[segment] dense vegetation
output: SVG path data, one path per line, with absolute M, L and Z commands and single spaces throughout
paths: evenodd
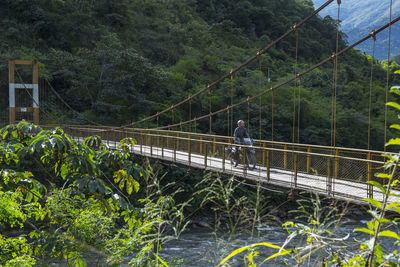
M 111 1 L 107 0 L 93 1 L 68 0 L 64 1 L 20 0 L 16 1 L 5 1 L 0 10 L 3 33 L 0 38 L 2 84 L 1 107 L 7 107 L 7 62 L 8 58 L 37 59 L 40 63 L 40 76 L 46 77 L 69 104 L 90 119 L 100 123 L 118 125 L 138 120 L 174 104 L 226 73 L 288 30 L 290 26 L 306 17 L 313 9 L 312 1 L 307 0 L 223 1 L 170 0 L 166 1 Z M 370 58 L 355 51 L 351 51 L 339 59 L 337 123 L 337 145 L 363 148 L 367 146 Z M 329 144 L 331 123 L 330 106 L 333 85 L 332 64 L 330 63 L 303 77 L 301 87 L 300 142 L 319 144 Z M 257 61 L 235 76 L 234 102 L 238 102 L 288 77 L 294 71 L 296 35 L 292 34 L 270 50 L 262 58 L 260 73 Z M 336 22 L 329 17 L 324 18 L 314 17 L 299 30 L 299 70 L 303 70 L 332 54 L 336 48 Z M 379 61 L 374 63 L 372 122 L 371 140 L 373 149 L 382 149 L 386 74 Z M 275 93 L 275 140 L 292 141 L 293 89 L 288 85 Z M 212 110 L 218 110 L 230 103 L 230 80 L 213 89 Z M 271 138 L 271 96 L 262 98 L 262 138 Z M 84 121 L 72 120 L 66 109 L 49 104 L 53 117 L 44 119 L 43 123 L 49 122 L 88 123 Z M 174 116 L 174 122 L 188 119 L 188 106 L 160 117 L 160 124 L 169 124 Z M 208 96 L 193 101 L 193 117 L 208 114 Z M 258 100 L 251 103 L 250 130 L 254 136 L 258 135 Z M 226 114 L 215 118 L 213 131 L 219 134 L 227 134 Z M 234 110 L 234 120 L 247 118 L 247 105 Z M 200 122 L 198 131 L 208 131 L 208 122 Z M 360 135 L 348 129 L 350 124 L 366 134 Z M 345 38 L 340 33 L 339 50 L 345 46 Z M 391 74 L 390 85 L 399 82 Z M 397 64 L 392 64 L 391 72 L 399 68 Z M 53 94 L 47 101 L 55 100 Z M 46 108 L 46 99 L 41 105 Z M 268 83 L 268 72 L 272 79 Z
M 128 138 L 121 140 L 117 150 L 111 150 L 96 136 L 89 137 L 82 142 L 76 141 L 59 128 L 46 130 L 25 122 L 0 128 L 0 163 L 2 167 L 0 185 L 0 264 L 6 266 L 31 266 L 36 263 L 45 265 L 55 261 L 64 262 L 71 266 L 86 266 L 89 261 L 107 265 L 128 264 L 132 266 L 185 266 L 182 259 L 170 258 L 168 263 L 158 255 L 166 241 L 179 237 L 194 215 L 214 218 L 211 222 L 216 236 L 232 241 L 236 236 L 246 234 L 252 237 L 257 234 L 256 225 L 283 225 L 288 232 L 287 240 L 282 244 L 264 242 L 245 246 L 230 253 L 226 249 L 218 252 L 208 261 L 211 266 L 219 262 L 224 263 L 243 251 L 247 252 L 244 258 L 244 266 L 255 266 L 262 261 L 276 261 L 308 266 L 310 262 L 336 264 L 343 266 L 377 266 L 381 264 L 398 264 L 400 259 L 397 252 L 398 242 L 391 242 L 389 246 L 383 246 L 382 239 L 399 240 L 396 216 L 387 216 L 388 211 L 400 213 L 400 202 L 389 202 L 389 197 L 398 197 L 396 173 L 399 160 L 397 155 L 387 157 L 385 172 L 376 176 L 385 180 L 384 186 L 375 181 L 368 182 L 381 191 L 385 197 L 382 202 L 375 199 L 364 199 L 373 207 L 369 211 L 372 218 L 364 228 L 353 229 L 369 236 L 361 241 L 352 242 L 348 237 L 336 237 L 335 230 L 343 221 L 350 207 L 348 203 L 326 199 L 297 197 L 297 206 L 293 194 L 272 194 L 264 189 L 261 183 L 242 182 L 233 177 L 222 177 L 217 173 L 207 173 L 171 166 L 167 169 L 164 163 L 143 161 L 129 153 L 135 141 Z M 259 246 L 271 247 L 275 252 L 263 253 Z M 389 145 L 400 145 L 400 138 L 389 140 Z M 289 208 L 287 215 L 280 215 L 283 205 Z M 399 104 L 391 103 L 393 107 L 400 109 Z M 393 125 L 394 129 L 400 129 L 400 125 Z
M 46 130 L 26 122 L 22 122 L 16 125 L 8 125 L 0 130 L 0 179 L 0 266 L 30 266 L 36 263 L 45 265 L 54 262 L 68 263 L 69 266 L 86 266 L 87 262 L 93 261 L 110 266 L 125 264 L 132 266 L 153 266 L 162 261 L 158 255 L 166 241 L 177 238 L 193 217 L 202 216 L 214 218 L 212 223 L 216 231 L 223 229 L 226 233 L 224 237 L 233 237 L 239 232 L 253 235 L 256 224 L 267 221 L 281 223 L 273 214 L 277 212 L 276 205 L 288 202 L 285 194 L 277 194 L 273 197 L 258 189 L 249 188 L 233 177 L 222 177 L 218 174 L 168 166 L 160 162 L 149 162 L 132 155 L 130 151 L 135 142 L 128 138 L 121 140 L 117 150 L 109 149 L 98 136 L 89 137 L 82 142 L 78 142 L 59 128 Z M 170 266 L 179 266 L 180 260 L 169 259 Z M 220 258 L 214 258 L 210 264 L 215 264 Z
M 287 31 L 289 27 L 312 12 L 312 2 L 308 0 L 197 1 L 193 0 L 120 0 L 4 0 L 0 8 L 0 24 L 4 30 L 0 36 L 1 106 L 7 107 L 8 58 L 39 60 L 41 77 L 48 79 L 65 100 L 75 109 L 91 120 L 108 125 L 118 125 L 138 120 L 174 104 L 228 72 Z M 192 206 L 212 210 L 217 218 L 215 228 L 225 224 L 232 235 L 243 224 L 254 231 L 255 224 L 265 219 L 266 210 L 280 200 L 261 199 L 260 186 L 255 194 L 238 194 L 242 187 L 234 178 L 223 179 L 217 174 L 199 174 L 195 183 L 190 170 L 178 169 L 166 173 L 162 164 L 149 164 L 129 154 L 134 141 L 128 138 L 120 142 L 120 150 L 111 150 L 96 136 L 79 143 L 59 129 L 44 130 L 37 126 L 23 122 L 0 129 L 0 248 L 0 265 L 32 264 L 46 259 L 63 257 L 71 265 L 84 266 L 82 258 L 90 250 L 109 264 L 128 263 L 139 266 L 163 263 L 157 256 L 165 240 L 178 236 L 187 222 L 183 219 L 189 199 Z M 387 62 L 372 62 L 372 58 L 353 50 L 339 57 L 337 125 L 337 145 L 366 148 L 367 142 L 370 67 L 374 66 L 371 145 L 376 149 L 383 148 L 384 106 Z M 329 145 L 333 68 L 330 62 L 302 78 L 299 88 L 301 95 L 300 142 Z M 261 59 L 236 75 L 234 81 L 234 103 L 291 77 L 295 63 L 295 37 L 294 33 L 267 52 Z M 298 70 L 304 70 L 332 54 L 336 49 L 336 23 L 333 19 L 316 17 L 299 30 L 299 47 Z M 288 85 L 278 89 L 275 95 L 275 140 L 292 141 L 293 87 Z M 42 123 L 86 123 L 63 106 L 54 105 L 56 96 L 50 94 L 41 105 L 52 117 L 45 117 Z M 212 105 L 214 110 L 226 107 L 230 102 L 231 83 L 228 79 L 213 89 Z M 263 138 L 271 138 L 271 95 L 261 98 Z M 160 125 L 188 119 L 188 106 L 160 118 Z M 193 100 L 192 118 L 208 113 L 208 95 Z M 252 135 L 257 138 L 259 102 L 254 100 L 251 104 L 249 127 Z M 214 118 L 213 132 L 225 135 L 228 123 L 225 114 Z M 388 222 L 373 213 L 376 218 L 363 231 L 373 236 L 381 233 L 376 225 Z M 400 76 L 392 75 L 400 66 L 394 62 L 390 64 L 390 85 L 398 84 Z M 247 118 L 247 105 L 234 110 L 234 120 Z M 372 257 L 381 250 L 374 245 L 362 248 L 363 255 Z M 208 132 L 208 122 L 197 124 L 197 131 Z M 301 234 L 313 233 L 313 227 L 301 226 Z M 345 47 L 346 41 L 340 32 L 339 49 Z M 396 114 L 389 112 L 389 124 Z M 157 122 L 153 121 L 143 126 L 154 126 Z M 28 72 L 20 68 L 23 77 Z M 171 182 L 181 178 L 176 186 Z M 398 162 L 387 160 L 394 165 Z
M 397 189 L 399 182 L 398 178 L 399 154 L 385 154 L 386 160 L 384 167 L 380 173 L 374 175 L 384 180 L 382 184 L 376 181 L 367 182 L 383 195 L 382 199 L 372 198 L 362 199 L 371 206 L 368 212 L 372 218 L 366 222 L 366 227 L 356 228 L 352 231 L 366 233 L 368 237 L 356 241 L 356 246 L 351 249 L 351 242 L 348 235 L 344 237 L 338 237 L 335 233 L 336 227 L 342 220 L 342 214 L 338 213 L 335 206 L 322 205 L 318 195 L 313 202 L 298 200 L 305 203 L 300 205 L 300 217 L 305 218 L 307 223 L 288 221 L 283 224 L 289 234 L 286 240 L 281 247 L 267 242 L 257 243 L 240 248 L 234 251 L 219 263 L 224 265 L 229 259 L 246 250 L 245 265 L 257 267 L 256 257 L 260 256 L 259 247 L 272 247 L 278 251 L 264 259 L 262 263 L 281 257 L 288 266 L 287 254 L 297 266 L 310 266 L 314 264 L 325 266 L 342 266 L 346 267 L 357 266 L 398 266 L 400 262 L 398 251 L 400 238 L 398 224 L 400 209 L 400 202 L 397 201 L 400 196 Z M 400 138 L 392 138 L 387 142 L 386 146 L 400 146 Z M 400 106 L 397 102 L 390 102 L 386 105 L 393 107 L 399 112 Z M 400 89 L 396 88 L 390 91 L 400 97 Z M 400 124 L 395 124 L 390 126 L 399 132 Z M 306 241 L 298 241 L 299 237 Z
M 148 265 L 155 260 L 163 242 L 172 237 L 163 232 L 174 228 L 173 236 L 177 236 L 184 227 L 182 210 L 183 204 L 175 203 L 171 192 L 165 194 L 166 187 L 160 188 L 159 182 L 160 177 L 154 174 L 151 167 L 147 164 L 145 169 L 138 165 L 139 161 L 129 153 L 135 141 L 128 138 L 120 141 L 119 150 L 111 150 L 96 136 L 88 138 L 83 142 L 78 142 L 59 129 L 43 130 L 37 126 L 22 121 L 17 125 L 10 125 L 1 129 L 0 158 L 1 169 L 0 192 L 0 266 L 30 266 L 39 261 L 43 263 L 52 262 L 54 258 L 64 258 L 70 266 L 87 266 L 82 258 L 88 251 L 94 253 L 96 258 L 101 258 L 110 265 L 125 263 L 136 266 Z

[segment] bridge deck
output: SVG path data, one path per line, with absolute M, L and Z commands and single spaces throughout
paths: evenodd
M 181 164 L 192 167 L 215 171 L 233 175 L 255 181 L 261 181 L 264 183 L 283 187 L 315 192 L 325 195 L 355 202 L 361 202 L 363 198 L 367 198 L 367 184 L 348 181 L 344 180 L 336 179 L 331 188 L 327 185 L 326 177 L 309 174 L 298 173 L 295 181 L 293 172 L 277 169 L 270 169 L 270 176 L 268 180 L 267 168 L 258 166 L 253 170 L 247 170 L 241 165 L 235 167 L 226 159 L 224 165 L 221 158 L 212 157 L 208 156 L 205 165 L 205 156 L 197 154 L 190 154 L 185 152 L 146 146 L 134 146 L 133 153 L 147 157 L 163 159 L 164 160 Z M 377 200 L 381 201 L 384 197 L 380 189 L 374 188 L 373 197 Z M 389 197 L 389 202 L 400 201 L 400 197 Z M 400 194 L 400 191 L 393 191 L 394 194 Z
M 381 169 L 382 161 L 370 160 L 370 150 L 360 157 L 346 156 L 346 149 L 335 148 L 336 154 L 333 156 L 327 153 L 313 154 L 313 151 L 322 147 L 308 149 L 304 152 L 299 150 L 277 149 L 263 146 L 253 147 L 256 151 L 258 166 L 253 170 L 247 170 L 241 165 L 234 167 L 229 160 L 224 158 L 224 148 L 231 145 L 226 142 L 218 143 L 222 146 L 216 147 L 215 136 L 211 136 L 213 142 L 208 141 L 209 146 L 203 146 L 206 138 L 195 139 L 172 136 L 161 136 L 140 132 L 108 132 L 103 130 L 84 127 L 67 130 L 78 140 L 82 140 L 88 136 L 99 134 L 108 146 L 116 149 L 120 139 L 127 137 L 132 137 L 139 142 L 133 149 L 133 153 L 144 156 L 181 164 L 192 167 L 224 173 L 230 175 L 281 187 L 313 192 L 358 203 L 362 202 L 363 198 L 373 198 L 379 201 L 383 201 L 383 194 L 379 189 L 371 186 L 366 183 L 368 176 Z M 290 165 L 289 154 L 296 155 L 302 155 L 303 161 L 310 165 L 311 172 L 304 168 L 300 168 L 295 165 Z M 264 163 L 264 156 L 275 152 L 274 159 L 269 166 Z M 400 192 L 398 189 L 391 192 L 399 196 L 391 196 L 388 202 L 400 202 Z M 335 176 L 329 174 L 329 169 L 337 172 Z M 166 146 L 164 148 L 157 146 L 158 142 Z M 284 164 L 277 164 L 277 160 L 283 160 Z M 376 151 L 376 155 L 382 155 Z M 371 168 L 371 174 L 367 170 Z M 195 147 L 196 143 L 201 144 Z M 296 174 L 293 169 L 297 170 Z

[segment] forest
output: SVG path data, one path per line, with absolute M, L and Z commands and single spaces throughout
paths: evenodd
M 4 31 L 1 37 L 0 49 L 2 58 L 0 67 L 2 88 L 1 106 L 7 108 L 7 80 L 9 59 L 37 59 L 40 63 L 40 76 L 47 79 L 69 105 L 91 121 L 107 125 L 123 125 L 156 113 L 188 97 L 230 71 L 283 34 L 295 23 L 300 21 L 313 11 L 312 1 L 279 0 L 251 1 L 197 1 L 193 0 L 177 1 L 101 1 L 27 1 L 6 1 L 1 9 L 1 24 Z M 372 105 L 369 109 L 371 57 L 353 50 L 338 58 L 337 101 L 337 146 L 367 148 L 367 134 L 358 135 L 348 130 L 350 125 L 365 133 L 368 127 L 368 113 L 371 109 L 371 148 L 382 151 L 385 107 L 386 73 L 385 62 L 373 61 Z M 331 125 L 331 104 L 333 81 L 333 63 L 328 63 L 303 77 L 299 90 L 300 98 L 296 108 L 301 110 L 299 122 L 300 137 L 298 141 L 302 143 L 329 145 Z M 291 34 L 262 56 L 260 65 L 257 61 L 235 75 L 233 102 L 238 102 L 288 78 L 294 72 L 296 48 L 296 34 Z M 299 29 L 297 72 L 302 71 L 328 57 L 336 50 L 337 21 L 330 17 L 315 17 Z M 293 106 L 293 86 L 287 85 L 276 92 L 274 102 L 274 136 L 276 141 L 292 141 L 291 133 Z M 258 135 L 258 127 L 262 127 L 262 139 L 271 139 L 271 94 L 267 94 L 259 101 L 252 102 L 249 126 L 251 134 Z M 218 110 L 230 104 L 231 82 L 226 80 L 213 89 L 212 110 Z M 175 122 L 189 120 L 186 106 L 160 117 L 160 124 L 167 126 L 174 118 Z M 75 120 L 66 107 L 50 106 L 49 111 L 57 118 L 71 124 L 88 122 Z M 208 113 L 208 96 L 193 99 L 193 118 Z M 214 133 L 226 135 L 226 116 L 214 117 Z M 400 68 L 394 59 L 390 65 L 389 85 L 396 85 L 400 80 L 392 73 Z M 243 105 L 234 110 L 233 122 L 247 117 L 247 107 Z M 346 44 L 346 37 L 339 31 L 339 52 Z M 207 122 L 198 122 L 199 131 L 208 132 Z M 260 126 L 258 114 L 261 107 L 262 119 Z M 42 123 L 57 123 L 53 118 Z
M 0 7 L 0 24 L 3 30 L 0 37 L 0 105 L 5 111 L 8 106 L 8 63 L 10 59 L 38 60 L 40 79 L 47 80 L 80 117 L 64 106 L 51 104 L 57 99 L 51 94 L 41 104 L 51 116 L 42 118 L 40 127 L 24 121 L 13 125 L 3 122 L 0 132 L 0 266 L 46 266 L 57 259 L 71 266 L 86 266 L 85 258 L 92 252 L 107 266 L 180 266 L 180 259 L 163 260 L 159 255 L 165 242 L 175 239 L 191 225 L 187 215 L 211 210 L 221 228 L 235 234 L 245 228 L 253 230 L 266 211 L 286 200 L 287 196 L 278 194 L 272 197 L 249 188 L 228 177 L 179 167 L 138 157 L 130 152 L 136 141 L 129 138 L 120 141 L 119 150 L 111 150 L 96 135 L 79 143 L 59 128 L 46 128 L 46 124 L 88 124 L 82 117 L 102 125 L 117 126 L 137 121 L 174 105 L 226 74 L 278 38 L 315 10 L 311 0 L 145 0 L 2 0 Z M 232 102 L 239 102 L 292 77 L 295 71 L 303 71 L 349 45 L 335 18 L 315 16 L 298 29 L 298 36 L 291 34 L 235 75 L 233 80 L 224 80 L 214 88 L 212 98 L 206 95 L 193 100 L 191 119 L 208 113 L 210 100 L 214 111 L 224 108 Z M 387 86 L 400 85 L 400 55 L 389 61 L 380 61 L 353 49 L 338 57 L 336 124 L 336 146 L 384 150 L 385 95 Z M 330 145 L 332 109 L 331 105 L 334 82 L 334 65 L 328 63 L 304 76 L 296 87 L 301 98 L 295 99 L 292 85 L 285 85 L 274 93 L 274 117 L 272 117 L 271 93 L 251 103 L 235 108 L 233 122 L 244 119 L 252 137 L 270 140 L 273 132 L 275 141 L 291 142 L 292 138 L 293 109 L 298 110 L 299 143 Z M 380 210 L 380 214 L 371 212 L 372 220 L 359 231 L 369 235 L 356 254 L 324 254 L 324 262 L 346 266 L 376 266 L 398 260 L 397 251 L 385 252 L 376 240 L 379 235 L 400 240 L 395 232 L 381 228 L 381 224 L 395 225 L 396 221 L 384 217 L 389 209 L 397 210 L 399 205 L 385 205 L 369 200 L 370 204 Z M 323 237 L 328 232 L 327 225 L 311 211 L 293 200 L 290 204 L 303 212 L 308 211 L 305 224 L 286 222 L 284 227 L 298 230 L 289 235 L 304 238 L 320 248 L 335 240 Z M 139 127 L 154 127 L 190 119 L 186 106 Z M 226 135 L 230 123 L 224 115 L 213 117 L 213 134 Z M 281 246 L 277 249 L 301 265 L 307 246 L 303 250 Z M 397 182 L 393 173 L 380 176 L 388 181 L 383 185 L 375 184 L 386 195 Z M 252 259 L 260 254 L 252 247 L 243 247 L 241 251 L 248 251 L 245 261 L 248 266 L 256 266 Z M 325 217 L 335 223 L 341 219 L 343 210 L 335 208 Z M 396 124 L 398 111 L 388 109 L 388 125 Z M 197 131 L 208 133 L 208 120 L 197 124 Z M 397 166 L 398 158 L 388 158 L 387 169 Z M 389 131 L 389 138 L 396 138 L 397 125 Z M 400 94 L 390 94 L 390 101 L 397 101 Z M 369 126 L 371 130 L 370 145 L 366 136 Z M 262 245 L 276 249 L 269 242 Z

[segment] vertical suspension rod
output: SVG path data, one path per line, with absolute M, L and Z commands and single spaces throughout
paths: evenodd
M 234 86 L 234 75 L 233 70 L 230 71 L 231 83 L 231 96 L 230 102 L 231 100 L 230 106 L 231 104 L 230 121 L 230 136 L 234 135 L 233 134 L 233 112 L 234 114 L 233 106 L 233 102 Z
M 192 116 L 192 105 L 190 95 L 189 97 L 189 120 L 191 120 Z M 192 128 L 192 124 L 190 124 L 189 127 L 189 132 L 191 132 Z
M 297 72 L 298 54 L 298 30 L 296 25 L 294 25 L 293 28 L 295 29 L 296 37 L 296 51 L 295 60 L 294 73 L 295 79 L 294 79 L 293 98 L 293 109 L 292 128 L 292 143 L 295 143 L 295 134 L 296 116 L 296 102 L 297 98 L 296 94 L 297 84 Z
M 248 115 L 247 113 L 248 128 L 249 135 L 251 136 L 250 133 L 250 101 L 248 96 L 247 101 L 247 111 Z
M 259 138 L 261 141 L 262 137 L 262 124 L 261 101 L 261 95 L 259 98 Z M 259 66 L 259 81 L 258 79 L 259 87 L 260 92 L 261 90 L 261 84 L 262 74 L 261 63 L 262 57 L 260 52 L 258 52 Z
M 209 93 L 209 134 L 212 134 L 212 90 L 210 85 L 208 85 Z
M 389 29 L 388 48 L 388 53 L 387 72 L 386 92 L 385 99 L 385 121 L 384 128 L 385 126 L 384 133 L 384 152 L 386 152 L 386 144 L 385 146 L 387 139 L 387 124 L 388 118 L 387 120 L 388 111 L 386 103 L 388 103 L 389 82 L 390 61 L 390 57 L 391 39 L 391 32 L 392 12 L 392 0 L 390 0 L 390 10 L 389 25 Z
M 373 74 L 374 56 L 375 52 L 376 38 L 375 31 L 372 31 L 373 44 L 372 51 L 371 69 L 370 72 L 370 80 L 369 103 L 368 126 L 368 137 L 367 149 L 370 150 L 370 145 L 371 127 L 371 118 L 372 100 L 372 94 L 373 78 Z
M 336 51 L 334 59 L 334 80 L 332 102 L 332 129 L 331 142 L 331 146 L 335 147 L 336 145 L 336 108 L 337 92 L 338 72 L 338 61 L 339 41 L 339 32 L 340 14 L 341 0 L 337 0 L 338 6 L 337 24 L 336 39 Z

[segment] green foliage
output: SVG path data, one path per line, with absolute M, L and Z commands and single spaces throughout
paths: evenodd
M 0 264 L 3 266 L 16 266 L 27 267 L 35 265 L 36 261 L 33 257 L 33 252 L 32 248 L 28 243 L 25 237 L 22 236 L 17 238 L 7 238 L 1 235 L 0 236 Z
M 73 222 L 70 229 L 72 235 L 77 239 L 85 242 L 89 244 L 95 244 L 103 241 L 110 238 L 113 232 L 114 224 L 114 218 L 111 216 L 107 216 L 103 210 L 100 203 L 92 202 L 84 203 L 87 205 L 86 209 L 80 209 L 80 212 Z
M 243 247 L 237 249 L 221 261 L 219 265 L 224 265 L 229 259 L 242 252 L 258 246 L 264 246 L 274 248 L 279 250 L 278 252 L 270 256 L 263 261 L 263 263 L 267 261 L 276 257 L 285 255 L 291 253 L 291 251 L 289 250 L 283 249 L 282 247 L 271 244 L 266 242 L 261 242 L 263 243 L 258 243 Z M 254 263 L 253 258 L 255 253 L 251 252 L 248 256 L 249 262 L 248 266 L 249 266 L 253 267 L 257 265 Z
M 396 190 L 399 184 L 398 175 L 398 168 L 400 160 L 400 155 L 397 153 L 385 153 L 386 160 L 382 172 L 376 174 L 377 178 L 384 179 L 382 184 L 377 181 L 368 181 L 367 183 L 381 191 L 383 198 L 379 200 L 375 198 L 365 198 L 364 201 L 371 206 L 368 212 L 371 216 L 371 220 L 366 223 L 366 227 L 360 228 L 355 228 L 354 231 L 366 234 L 370 237 L 363 240 L 360 245 L 358 250 L 350 253 L 346 250 L 349 245 L 344 242 L 348 239 L 349 235 L 339 238 L 333 236 L 334 232 L 329 229 L 338 224 L 343 215 L 334 208 L 330 206 L 323 207 L 317 194 L 311 206 L 307 201 L 300 201 L 299 209 L 300 215 L 298 218 L 306 219 L 307 224 L 293 222 L 289 221 L 283 224 L 289 235 L 282 246 L 275 246 L 279 251 L 274 257 L 281 256 L 280 252 L 285 252 L 299 265 L 309 261 L 312 254 L 316 261 L 348 267 L 353 266 L 398 266 L 400 259 L 398 252 L 400 237 L 398 233 L 393 229 L 398 223 L 398 217 L 388 216 L 389 211 L 400 214 L 400 204 L 397 200 L 400 196 Z M 252 245 L 240 248 L 234 251 L 219 264 L 223 264 L 229 259 L 239 253 L 260 244 L 254 244 Z M 298 237 L 305 237 L 305 243 L 295 245 L 295 249 L 285 251 L 284 249 Z M 383 238 L 388 238 L 393 241 L 392 245 L 385 249 L 381 242 Z M 385 145 L 400 145 L 398 138 L 393 138 Z M 393 107 L 399 112 L 400 107 L 396 102 L 391 102 L 386 105 Z M 324 251 L 322 259 L 316 254 L 323 249 Z M 248 266 L 256 266 L 253 261 L 249 261 Z M 342 244 L 341 251 L 333 248 L 337 248 L 338 244 Z M 251 250 L 248 254 L 248 258 L 253 258 Z M 392 92 L 398 94 L 398 89 L 394 89 Z M 397 126 L 392 128 L 399 130 Z
M 7 1 L 0 10 L 0 24 L 6 30 L 0 39 L 2 85 L 7 86 L 8 58 L 37 59 L 40 65 L 40 75 L 51 80 L 52 85 L 68 104 L 91 120 L 110 125 L 119 125 L 136 121 L 179 102 L 228 72 L 287 31 L 295 23 L 303 19 L 312 12 L 312 2 L 295 0 L 247 1 L 202 1 L 186 0 L 150 1 L 120 1 L 113 3 L 107 0 L 91 1 L 66 0 L 62 1 Z M 383 106 L 386 75 L 384 65 L 355 51 L 349 51 L 340 58 L 338 87 L 337 146 L 363 148 L 367 146 L 367 135 L 361 137 L 348 130 L 352 124 L 363 131 L 368 128 L 369 79 L 370 65 L 373 64 L 373 98 L 371 128 L 371 148 L 381 150 L 384 144 L 381 139 L 384 117 Z M 332 67 L 328 64 L 302 77 L 300 106 L 301 112 L 300 124 L 301 142 L 325 145 L 329 144 L 331 114 L 329 109 L 333 86 Z M 261 69 L 255 62 L 244 70 L 234 76 L 233 102 L 238 102 L 285 79 L 292 73 L 295 62 L 295 36 L 291 35 L 261 57 Z M 335 33 L 338 23 L 329 16 L 324 18 L 315 17 L 299 29 L 298 71 L 305 70 L 312 64 L 328 57 L 336 48 Z M 293 119 L 293 88 L 288 87 L 275 94 L 275 140 L 280 141 L 292 140 L 287 122 Z M 262 136 L 268 140 L 271 136 L 271 96 L 265 96 L 260 104 L 251 102 L 250 129 L 258 128 L 258 109 L 262 110 Z M 53 95 L 40 103 L 57 118 L 43 118 L 46 123 L 83 123 L 82 119 L 54 103 Z M 187 104 L 174 111 L 174 122 L 189 120 L 208 113 L 208 96 L 193 99 L 191 119 Z M 231 85 L 229 79 L 213 90 L 212 109 L 218 110 L 230 103 Z M 213 122 L 213 131 L 218 134 L 226 134 L 226 116 L 219 116 Z M 245 105 L 234 110 L 234 121 L 241 119 L 247 110 Z M 169 124 L 173 118 L 171 113 L 159 117 L 159 124 Z M 0 106 L 7 106 L 7 90 L 0 91 Z M 345 46 L 345 40 L 343 34 L 339 34 L 339 50 Z M 197 131 L 208 131 L 208 124 L 201 122 Z M 400 79 L 390 74 L 390 79 L 394 84 Z M 153 120 L 144 126 L 155 126 L 157 122 Z M 398 68 L 393 62 L 391 70 L 395 72 Z M 395 117 L 389 113 L 389 122 Z
M 153 101 L 161 102 L 163 95 L 157 91 L 165 77 L 165 73 L 158 68 L 153 66 L 149 61 L 138 54 L 133 48 L 124 48 L 116 34 L 108 34 L 98 41 L 93 49 L 81 48 L 73 54 L 69 52 L 56 50 L 52 50 L 49 56 L 49 60 L 58 63 L 54 66 L 58 74 L 57 79 L 63 80 L 67 79 L 70 85 L 67 90 L 62 93 L 74 103 L 73 107 L 77 109 L 91 110 L 95 112 L 97 116 L 107 118 L 109 114 L 121 114 L 117 117 L 108 117 L 110 124 L 120 124 L 132 118 L 133 113 L 137 119 L 137 115 L 141 112 L 149 112 Z M 135 105 L 131 104 L 135 101 Z
M 147 162 L 145 165 L 145 178 L 146 198 L 139 201 L 144 205 L 141 210 L 136 209 L 120 212 L 126 223 L 126 225 L 117 231 L 113 238 L 108 241 L 105 249 L 112 255 L 108 260 L 118 263 L 124 260 L 127 256 L 132 254 L 132 251 L 138 251 L 137 256 L 130 259 L 130 265 L 137 266 L 153 265 L 160 261 L 158 254 L 162 247 L 162 243 L 175 238 L 179 237 L 180 233 L 186 228 L 188 222 L 184 222 L 183 210 L 189 201 L 179 204 L 174 201 L 173 197 L 180 192 L 179 187 L 175 192 L 172 188 L 174 183 L 163 185 L 161 183 L 165 176 L 155 172 L 151 165 Z M 168 229 L 172 229 L 172 234 L 169 233 Z
M 64 253 L 64 257 L 67 261 L 69 266 L 80 267 L 85 267 L 87 266 L 86 262 L 84 262 L 81 255 L 77 252 L 66 252 L 68 253 Z
M 225 180 L 218 174 L 208 173 L 200 183 L 195 186 L 199 189 L 194 195 L 200 195 L 202 200 L 200 206 L 211 205 L 211 209 L 215 212 L 217 216 L 225 215 L 228 219 L 228 223 L 231 237 L 235 234 L 237 227 L 241 224 L 243 224 L 246 218 L 245 213 L 246 211 L 244 207 L 247 200 L 246 196 L 237 197 L 240 186 L 240 183 L 236 183 L 234 175 L 227 180 Z
M 118 170 L 120 171 L 115 172 L 113 177 L 116 184 L 119 184 L 119 187 L 122 191 L 124 187 L 126 184 L 126 189 L 128 194 L 131 195 L 133 190 L 137 193 L 139 189 L 139 183 L 130 176 L 128 176 L 126 171 L 122 170 Z
M 365 255 L 363 259 L 358 259 L 361 264 L 365 264 L 367 266 L 388 265 L 393 266 L 399 263 L 399 259 L 396 248 L 392 251 L 384 251 L 380 243 L 380 237 L 388 237 L 398 241 L 400 238 L 397 233 L 391 230 L 386 230 L 385 226 L 397 224 L 396 220 L 386 218 L 386 215 L 391 209 L 399 213 L 398 205 L 400 207 L 400 202 L 394 202 L 390 197 L 397 197 L 400 195 L 392 193 L 393 189 L 398 185 L 399 181 L 396 173 L 400 158 L 399 159 L 399 154 L 385 154 L 386 160 L 383 173 L 379 173 L 375 176 L 388 180 L 383 185 L 377 182 L 370 182 L 370 184 L 378 188 L 383 193 L 383 200 L 379 201 L 375 199 L 368 198 L 364 199 L 366 202 L 370 203 L 372 207 L 369 211 L 373 218 L 367 223 L 367 228 L 358 228 L 353 230 L 368 233 L 370 237 L 364 245 L 360 247 L 361 251 L 361 255 Z M 393 138 L 385 145 L 400 145 L 398 138 Z M 386 105 L 393 107 L 399 112 L 400 110 L 400 106 L 394 102 L 390 102 Z M 393 93 L 397 93 L 396 89 L 393 91 Z M 398 244 L 397 242 L 393 244 Z
M 12 227 L 16 226 L 17 224 L 20 228 L 21 227 L 23 226 L 23 222 L 26 220 L 26 216 L 23 211 L 22 208 L 18 202 L 18 201 L 23 199 L 22 198 L 21 193 L 15 192 L 6 192 L 0 191 L 0 221 L 3 223 L 7 223 Z
M 133 253 L 137 252 L 131 261 L 132 266 L 137 263 L 144 264 L 155 261 L 151 248 L 158 252 L 162 246 L 163 242 L 173 237 L 164 233 L 165 229 L 172 228 L 177 236 L 184 227 L 183 206 L 176 206 L 171 195 L 161 194 L 161 185 L 151 195 L 149 189 L 156 184 L 159 177 L 152 172 L 151 168 L 145 170 L 136 163 L 130 153 L 136 141 L 129 138 L 122 139 L 117 150 L 111 150 L 103 143 L 100 137 L 90 137 L 81 142 L 72 138 L 59 128 L 44 131 L 38 127 L 24 121 L 16 125 L 9 125 L 0 130 L 1 141 L 0 146 L 2 164 L 0 171 L 0 227 L 6 234 L 14 227 L 20 227 L 22 232 L 17 238 L 0 235 L 0 264 L 9 265 L 31 266 L 39 259 L 56 258 L 63 257 L 70 266 L 85 266 L 84 255 L 90 250 L 103 258 L 107 258 L 111 264 L 120 263 Z M 147 183 L 147 193 L 143 192 L 142 185 Z

